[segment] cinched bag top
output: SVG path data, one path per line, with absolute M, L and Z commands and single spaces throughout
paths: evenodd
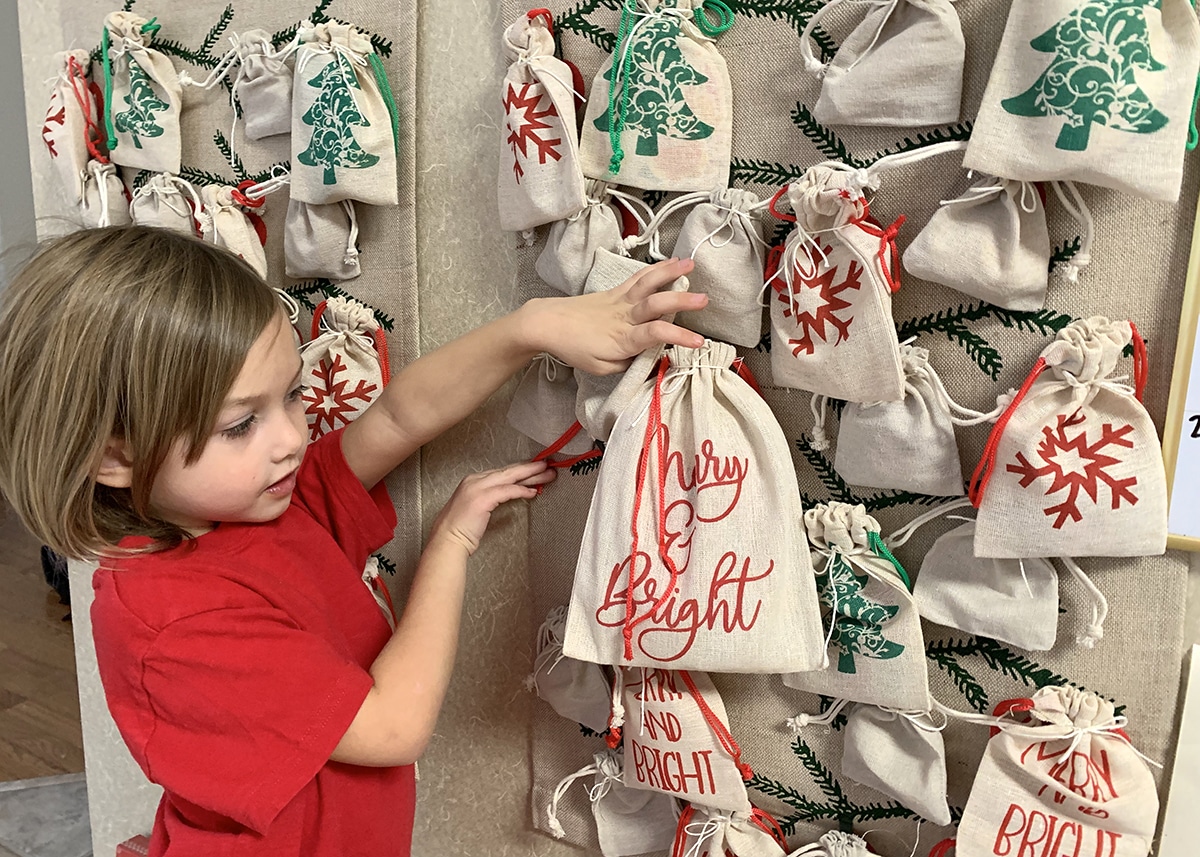
M 1043 359 L 1058 380 L 1067 382 L 1069 377 L 1084 384 L 1105 379 L 1112 373 L 1124 350 L 1132 341 L 1132 329 L 1128 321 L 1113 322 L 1102 315 L 1073 321 L 1058 333 L 1055 340 L 1042 353 Z
M 675 346 L 667 351 L 672 366 L 675 370 L 684 371 L 694 368 L 703 369 L 729 369 L 736 357 L 736 349 L 728 343 L 712 340 L 705 340 L 704 344 L 697 348 Z
M 326 302 L 323 318 L 327 327 L 333 331 L 370 334 L 379 328 L 379 324 L 370 308 L 350 298 L 335 296 Z
M 866 202 L 859 189 L 854 183 L 854 173 L 845 169 L 836 169 L 822 164 L 809 169 L 800 180 L 790 184 L 787 189 L 787 195 L 799 227 L 810 234 L 822 230 L 835 229 L 862 218 L 866 213 Z
M 505 31 L 503 37 L 505 60 L 510 63 L 523 58 L 553 57 L 555 48 L 553 35 L 541 17 L 532 18 L 528 15 L 522 13 Z
M 760 196 L 751 191 L 740 188 L 727 188 L 721 187 L 713 190 L 709 200 L 712 204 L 724 208 L 731 209 L 735 211 L 748 212 L 753 208 L 761 204 Z
M 804 513 L 804 523 L 810 543 L 818 549 L 831 549 L 846 553 L 856 553 L 871 550 L 869 533 L 880 533 L 880 524 L 867 513 L 864 504 L 853 505 L 840 502 L 831 502 L 811 508 Z
M 1087 728 L 1112 725 L 1115 717 L 1115 708 L 1113 703 L 1093 693 L 1071 686 L 1048 686 L 1040 689 L 1031 697 L 1036 706 L 1030 712 L 1031 716 L 1046 723 L 1071 728 Z
M 151 21 L 132 12 L 118 11 L 106 15 L 104 26 L 108 30 L 110 47 L 120 52 L 133 48 L 143 48 L 149 45 L 158 29 Z
M 299 31 L 299 42 L 303 45 L 320 45 L 345 48 L 360 55 L 372 53 L 373 49 L 369 39 L 363 32 L 353 25 L 331 21 L 313 26 L 302 25 Z

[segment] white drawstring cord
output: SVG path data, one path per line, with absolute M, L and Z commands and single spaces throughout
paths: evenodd
M 359 231 L 355 205 L 351 198 L 340 201 L 348 218 L 349 224 L 347 243 L 343 260 L 344 266 L 352 266 L 358 263 L 359 252 L 357 242 Z
M 663 223 L 673 214 L 689 206 L 708 201 L 710 194 L 706 192 L 691 192 L 683 195 L 671 201 L 656 213 L 648 223 L 644 224 L 641 234 L 624 239 L 625 250 L 630 251 L 644 244 L 650 244 L 650 257 L 661 261 L 667 257 L 660 252 L 660 234 Z
M 852 700 L 846 699 L 836 699 L 825 712 L 815 715 L 801 712 L 785 721 L 785 725 L 794 736 L 798 736 L 804 729 L 810 726 L 824 726 L 828 731 L 836 718 Z
M 714 837 L 731 823 L 731 816 L 718 813 L 708 816 L 704 822 L 692 822 L 685 826 L 685 832 L 688 837 L 695 837 L 695 840 L 689 849 L 685 852 L 684 857 L 699 857 L 705 842 Z M 710 848 L 707 853 L 712 853 Z
M 949 512 L 972 505 L 969 498 L 961 497 L 941 505 L 919 515 L 898 529 L 890 536 L 883 539 L 884 543 L 891 549 L 900 547 L 907 543 L 920 527 Z
M 565 832 L 558 819 L 558 806 L 559 802 L 575 781 L 587 776 L 594 776 L 599 770 L 595 762 L 566 776 L 558 784 L 552 794 L 552 798 L 547 808 L 547 825 L 551 833 L 557 840 L 565 837 Z
M 810 448 L 816 451 L 824 451 L 828 449 L 830 444 L 825 428 L 827 413 L 828 397 L 824 395 L 813 393 L 810 399 L 810 407 L 814 420 L 812 432 L 812 438 L 809 444 Z
M 274 291 L 286 307 L 287 315 L 290 323 L 294 325 L 298 321 L 300 310 L 300 306 L 297 300 L 284 290 L 279 288 L 273 288 Z
M 1094 239 L 1094 223 L 1090 210 L 1084 201 L 1075 183 L 1070 181 L 1055 181 L 1050 184 L 1066 210 L 1079 224 L 1082 230 L 1080 248 L 1070 261 L 1061 265 L 1060 270 L 1067 282 L 1076 283 L 1082 270 L 1091 263 L 1091 250 Z
M 1086 627 L 1083 633 L 1077 636 L 1076 640 L 1083 648 L 1093 649 L 1104 636 L 1103 624 L 1107 617 L 1109 608 L 1106 597 L 1073 559 L 1069 557 L 1058 557 L 1059 560 L 1067 570 L 1084 588 L 1086 592 L 1090 597 L 1092 614 L 1091 622 Z

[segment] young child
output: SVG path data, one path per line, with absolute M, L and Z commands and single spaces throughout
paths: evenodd
M 100 557 L 92 616 L 100 673 L 112 715 L 143 773 L 165 789 L 153 828 L 150 855 L 408 855 L 414 811 L 413 766 L 431 737 L 453 665 L 468 561 L 498 504 L 530 498 L 555 475 L 544 463 L 524 463 L 466 477 L 435 521 L 394 634 L 360 578 L 368 556 L 391 539 L 396 517 L 381 479 L 422 445 L 465 417 L 541 350 L 596 375 L 621 371 L 633 355 L 659 342 L 698 346 L 702 338 L 660 318 L 705 305 L 703 295 L 657 291 L 690 269 L 690 262 L 660 262 L 609 293 L 537 300 L 417 360 L 398 374 L 356 422 L 307 446 L 299 355 L 279 298 L 245 263 L 222 249 L 163 230 L 131 227 L 77 232 L 44 248 L 0 295 L 0 488 L 32 532 L 55 550 L 77 558 Z

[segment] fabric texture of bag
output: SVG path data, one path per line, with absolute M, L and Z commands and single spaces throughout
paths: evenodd
M 732 142 L 732 94 L 728 71 L 712 37 L 705 35 L 695 23 L 694 14 L 704 14 L 700 0 L 622 0 L 622 33 L 611 56 L 602 65 L 591 86 L 582 129 L 580 153 L 585 176 L 646 190 L 706 191 L 727 185 Z M 616 77 L 616 92 L 610 96 L 612 79 Z
M 616 214 L 607 200 L 607 187 L 605 183 L 590 179 L 586 183 L 586 203 L 583 210 L 552 225 L 542 251 L 538 257 L 535 266 L 538 277 L 546 284 L 570 296 L 582 294 L 599 248 L 617 256 L 624 252 L 620 225 Z
M 302 384 L 310 388 L 302 395 L 311 440 L 351 423 L 377 398 L 390 379 L 386 341 L 383 330 L 370 307 L 351 299 L 338 296 L 319 303 L 314 313 L 311 340 L 302 347 Z
M 760 809 L 754 807 L 748 812 L 728 812 L 693 803 L 688 805 L 680 815 L 672 854 L 700 857 L 784 857 L 787 849 L 784 835 L 776 820 Z
M 1096 316 L 1069 323 L 1043 351 L 1021 390 L 996 423 L 971 482 L 970 497 L 979 510 L 974 547 L 979 557 L 1131 556 L 1162 554 L 1166 547 L 1167 509 L 1164 468 L 1157 430 L 1140 400 L 1148 369 L 1145 346 L 1132 323 Z M 1133 343 L 1134 383 L 1131 388 L 1112 375 L 1125 347 Z
M 181 109 L 181 88 L 175 68 L 168 57 L 150 46 L 161 25 L 130 12 L 112 12 L 105 18 L 102 51 L 105 64 L 106 91 L 104 101 L 108 154 L 113 163 L 130 168 L 179 174 L 182 147 L 179 120 Z
M 964 168 L 1026 181 L 1066 179 L 1113 188 L 1128 193 L 1173 203 L 1178 199 L 1200 57 L 1200 26 L 1190 0 L 1014 0 L 964 160 Z
M 1076 687 L 1043 687 L 1015 710 L 1028 710 L 1029 721 L 1022 723 L 1005 716 L 991 737 L 976 776 L 958 829 L 956 853 L 959 857 L 994 857 L 995 853 L 1016 854 L 1050 841 L 1053 830 L 1057 849 L 1107 857 L 1145 857 L 1149 852 L 1160 806 L 1153 776 L 1123 730 L 1127 718 L 1115 715 L 1113 703 Z
M 255 140 L 290 132 L 292 127 L 292 102 L 293 72 L 281 55 L 287 50 L 275 52 L 270 34 L 260 28 L 241 33 L 236 46 L 239 63 L 239 69 L 233 83 L 233 92 L 241 106 L 246 139 Z
M 503 32 L 502 45 L 509 66 L 502 84 L 502 103 L 506 116 L 501 128 L 498 184 L 500 228 L 521 231 L 577 215 L 586 205 L 584 179 L 580 164 L 572 72 L 566 63 L 554 56 L 554 39 L 545 16 L 523 14 Z
M 41 136 L 58 174 L 63 188 L 71 200 L 78 202 L 83 199 L 83 183 L 89 160 L 94 158 L 102 162 L 108 162 L 100 148 L 102 144 L 99 130 L 101 119 L 96 87 L 89 79 L 90 59 L 88 51 L 76 49 L 55 54 L 55 64 L 57 71 L 42 129 Z
M 361 269 L 357 244 L 358 224 L 353 200 L 346 199 L 336 203 L 311 204 L 290 198 L 284 224 L 284 255 L 286 276 L 297 279 L 322 278 L 338 281 L 354 279 L 361 274 Z
M 1045 304 L 1050 265 L 1051 247 L 1043 199 L 1032 183 L 985 177 L 974 184 L 959 198 L 944 202 L 902 255 L 905 271 L 926 281 L 938 283 L 994 305 L 1013 310 L 1030 311 L 1041 309 Z
M 859 704 L 849 713 L 844 731 L 844 750 L 842 758 L 842 772 L 849 778 L 880 791 L 934 824 L 946 826 L 952 823 L 947 798 L 946 750 L 941 731 L 946 724 L 936 724 L 927 711 L 906 712 Z
M 607 732 L 611 705 L 611 692 L 610 685 L 599 665 L 566 657 L 561 653 L 567 610 L 564 606 L 552 610 L 539 630 L 534 666 L 528 682 L 533 690 L 562 716 L 598 733 Z
M 526 371 L 512 399 L 507 415 L 508 424 L 545 448 L 553 444 L 576 422 L 575 407 L 578 391 L 573 368 L 547 353 L 537 356 Z M 591 445 L 586 433 L 580 433 L 560 450 L 564 455 L 576 455 L 587 451 Z
M 204 240 L 227 249 L 244 260 L 262 277 L 266 278 L 267 266 L 265 247 L 265 230 L 261 233 L 255 223 L 245 211 L 234 196 L 235 188 L 222 185 L 206 185 L 199 190 L 203 208 L 198 218 Z
M 820 94 L 812 113 L 820 124 L 914 127 L 955 123 L 959 119 L 963 80 L 965 41 L 960 20 L 951 0 L 898 0 L 867 5 L 867 15 L 844 40 L 828 66 L 813 56 L 809 35 L 828 10 L 837 7 L 843 0 L 832 0 L 810 17 L 800 44 L 806 69 L 823 77 Z
M 891 294 L 899 289 L 899 267 L 894 240 L 901 221 L 883 230 L 869 219 L 867 202 L 854 182 L 852 170 L 819 164 L 785 189 L 794 214 L 796 226 L 787 237 L 778 270 L 769 276 L 772 375 L 775 385 L 809 390 L 832 398 L 858 402 L 893 402 L 903 397 L 903 373 L 891 307 Z
M 785 685 L 808 692 L 905 711 L 929 710 L 928 678 L 920 618 L 910 595 L 907 575 L 879 537 L 879 524 L 860 505 L 832 502 L 806 510 L 803 523 L 813 554 L 813 564 L 822 568 L 816 575 L 820 604 L 829 617 L 827 666 L 807 672 L 790 672 L 782 677 Z
M 291 198 L 316 205 L 350 199 L 374 205 L 393 205 L 398 202 L 396 109 L 385 71 L 367 36 L 353 26 L 332 21 L 300 28 L 293 84 L 291 124 Z
M 757 346 L 762 337 L 763 309 L 759 301 L 764 267 L 765 225 L 756 212 L 762 201 L 752 192 L 735 188 L 720 188 L 712 192 L 709 200 L 696 206 L 685 219 L 675 245 L 674 255 L 679 258 L 691 258 L 695 265 L 689 276 L 693 290 L 708 295 L 708 303 L 703 309 L 686 313 L 681 321 L 688 328 L 708 337 L 747 347 Z
M 822 660 L 821 626 L 811 565 L 805 550 L 781 528 L 764 526 L 764 520 L 799 521 L 803 514 L 792 468 L 776 468 L 772 463 L 790 461 L 787 442 L 764 399 L 731 368 L 736 353 L 730 344 L 708 341 L 699 349 L 673 347 L 653 379 L 644 382 L 613 428 L 589 512 L 575 575 L 564 650 L 571 656 L 602 663 L 752 673 L 814 669 Z
M 197 235 L 197 212 L 201 211 L 203 206 L 199 193 L 190 182 L 169 173 L 161 173 L 153 176 L 135 192 L 129 208 L 132 220 L 136 225 L 159 227 L 189 235 Z
M 85 227 L 125 226 L 131 223 L 129 195 L 114 165 L 93 160 L 88 163 L 83 178 L 83 190 L 80 205 L 80 212 Z

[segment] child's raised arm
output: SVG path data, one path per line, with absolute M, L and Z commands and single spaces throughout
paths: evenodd
M 646 268 L 617 288 L 604 292 L 573 297 L 532 300 L 513 313 L 489 323 L 425 355 L 394 376 L 379 398 L 344 433 L 342 447 L 349 466 L 369 489 L 416 450 L 467 416 L 539 352 L 545 351 L 575 367 L 594 374 L 610 374 L 624 370 L 633 356 L 658 343 L 697 347 L 704 341 L 699 335 L 661 319 L 665 315 L 702 308 L 708 300 L 703 294 L 658 291 L 693 268 L 691 260 L 669 260 Z

